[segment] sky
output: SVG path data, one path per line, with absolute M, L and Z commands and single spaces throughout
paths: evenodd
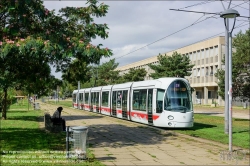
M 109 37 L 105 40 L 98 38 L 93 40 L 92 44 L 96 45 L 102 43 L 104 48 L 110 48 L 114 54 L 109 58 L 101 59 L 101 64 L 115 58 L 117 63 L 122 66 L 138 61 L 174 50 L 213 37 L 225 35 L 225 27 L 223 18 L 217 15 L 189 12 L 175 11 L 169 9 L 175 9 L 213 13 L 218 13 L 224 11 L 224 6 L 227 10 L 229 4 L 229 0 L 223 2 L 223 6 L 220 0 L 214 1 L 208 1 L 210 0 L 200 1 L 196 0 L 190 1 L 161 0 L 157 1 L 151 0 L 142 0 L 138 1 L 128 0 L 107 0 L 98 2 L 103 3 L 109 5 L 109 10 L 105 17 L 99 18 L 94 18 L 94 23 L 104 23 L 108 24 L 109 30 Z M 86 0 L 70 1 L 63 0 L 59 1 L 53 0 L 54 1 L 44 0 L 44 6 L 50 10 L 54 9 L 57 11 L 61 8 L 68 6 L 81 7 L 86 6 Z M 230 7 L 238 11 L 241 16 L 250 16 L 250 4 L 249 0 L 232 0 Z M 250 26 L 248 18 L 238 17 L 236 20 L 235 27 L 233 30 L 233 36 L 240 31 L 245 32 Z M 60 73 L 55 73 L 53 69 L 52 73 L 58 78 L 62 77 Z M 234 22 L 230 21 L 230 30 Z

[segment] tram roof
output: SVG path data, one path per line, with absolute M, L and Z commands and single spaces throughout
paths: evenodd
M 149 87 L 154 88 L 152 87 L 156 88 L 160 88 L 165 89 L 174 81 L 177 80 L 181 80 L 186 81 L 186 80 L 182 78 L 172 77 L 167 77 L 165 78 L 161 78 L 153 80 L 148 80 L 144 81 L 134 82 L 132 86 L 134 88 L 147 88 Z
M 112 89 L 123 89 L 130 88 L 133 83 L 134 82 L 126 82 L 128 83 L 117 84 L 112 87 Z

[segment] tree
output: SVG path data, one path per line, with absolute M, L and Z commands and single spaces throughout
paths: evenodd
M 124 82 L 137 81 L 143 81 L 145 76 L 146 76 L 147 73 L 145 69 L 144 68 L 138 69 L 136 69 L 130 68 L 129 72 L 123 75 L 123 78 Z
M 7 99 L 8 94 L 8 89 L 11 88 L 20 89 L 26 87 L 26 90 L 30 92 L 33 91 L 39 92 L 45 87 L 48 82 L 48 78 L 50 77 L 50 69 L 46 57 L 50 56 L 50 51 L 47 50 L 51 47 L 49 43 L 45 43 L 40 39 L 34 39 L 29 37 L 26 39 L 22 39 L 14 41 L 7 39 L 3 42 L 0 43 L 0 76 L 0 88 L 3 89 L 4 94 L 3 103 L 3 109 L 2 118 L 6 119 L 6 110 L 8 106 Z
M 85 88 L 97 86 L 101 86 L 110 85 L 118 83 L 122 83 L 119 81 L 122 79 L 119 75 L 119 71 L 117 70 L 115 70 L 119 64 L 115 62 L 115 59 L 111 59 L 111 60 L 99 66 L 92 66 L 90 71 L 91 75 L 91 78 L 83 84 L 84 89 Z
M 250 39 L 250 30 L 246 30 L 245 34 L 244 34 L 240 31 L 233 39 L 233 47 L 237 51 L 233 52 L 232 59 L 232 77 L 233 87 L 232 85 L 233 91 L 233 98 L 234 100 L 237 96 L 238 97 L 244 100 L 249 100 L 250 96 L 250 90 L 249 92 L 250 86 L 250 47 L 249 43 Z M 224 92 L 225 88 L 225 70 L 223 69 L 219 69 L 215 75 L 218 79 L 217 85 L 218 83 L 219 89 L 218 93 L 224 100 L 225 96 Z M 222 63 L 225 64 L 225 62 L 223 59 Z
M 184 78 L 185 76 L 189 76 L 191 75 L 192 67 L 195 65 L 190 64 L 190 60 L 188 56 L 179 54 L 176 52 L 174 52 L 171 57 L 166 55 L 164 56 L 159 54 L 158 58 L 159 64 L 157 65 L 149 64 L 149 66 L 153 71 L 154 69 L 154 73 L 150 74 L 150 78 L 151 77 L 155 79 L 163 77 L 179 77 Z
M 90 6 L 78 8 L 68 7 L 60 10 L 59 15 L 55 15 L 54 11 L 50 11 L 43 6 L 41 0 L 18 1 L 16 0 L 0 0 L 0 16 L 1 20 L 0 33 L 0 85 L 4 92 L 3 110 L 2 119 L 6 119 L 7 97 L 7 93 L 9 88 L 22 85 L 22 83 L 31 84 L 35 79 L 26 79 L 35 75 L 31 71 L 35 70 L 35 67 L 41 69 L 45 67 L 44 71 L 36 74 L 35 78 L 41 82 L 43 78 L 48 81 L 50 70 L 46 70 L 49 63 L 57 67 L 57 71 L 66 69 L 69 65 L 73 58 L 86 62 L 87 64 L 99 61 L 101 57 L 106 56 L 107 57 L 112 55 L 111 49 L 103 48 L 101 44 L 95 46 L 91 44 L 91 40 L 98 36 L 102 38 L 107 38 L 109 34 L 105 31 L 108 29 L 107 24 L 94 24 L 92 16 L 101 17 L 107 13 L 108 6 L 102 3 L 101 5 L 97 6 L 97 0 L 90 0 L 86 3 Z M 42 86 L 35 90 L 42 89 Z
M 91 71 L 90 73 L 91 68 L 85 61 L 81 61 L 78 59 L 76 59 L 71 62 L 73 63 L 70 63 L 67 69 L 65 69 L 62 75 L 62 79 L 77 87 L 78 83 L 78 81 L 83 82 L 84 82 L 88 81 L 91 77 Z
M 76 88 L 78 87 L 74 86 L 68 82 L 63 80 L 62 83 L 60 90 L 63 97 L 71 97 L 72 95 L 73 90 L 78 89 Z
M 118 67 L 119 63 L 117 63 L 116 64 L 115 59 L 111 59 L 111 60 L 107 62 L 102 64 L 102 65 L 98 67 L 98 77 L 97 81 L 99 86 L 115 84 L 118 83 L 121 78 L 119 75 L 119 71 L 118 70 L 114 70 Z
M 25 38 L 30 35 L 36 35 L 36 37 L 41 36 L 42 33 L 45 32 L 43 25 L 43 24 L 46 20 L 51 14 L 43 5 L 43 1 L 39 0 L 31 0 L 27 1 L 15 0 L 0 0 L 0 40 L 4 39 L 2 38 L 13 40 L 17 38 Z

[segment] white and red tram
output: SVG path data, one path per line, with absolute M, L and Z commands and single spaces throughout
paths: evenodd
M 194 118 L 193 117 L 193 107 L 191 95 L 191 88 L 186 79 L 180 78 L 160 78 L 160 79 L 126 83 L 114 85 L 105 86 L 76 90 L 73 91 L 73 104 L 74 108 L 78 108 L 103 114 L 123 119 L 125 119 L 158 127 L 181 128 L 193 127 Z

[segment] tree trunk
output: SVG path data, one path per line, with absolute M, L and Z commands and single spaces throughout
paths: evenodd
M 7 89 L 4 89 L 4 97 L 3 102 L 2 115 L 2 120 L 6 120 L 7 115 L 6 117 L 7 111 Z

